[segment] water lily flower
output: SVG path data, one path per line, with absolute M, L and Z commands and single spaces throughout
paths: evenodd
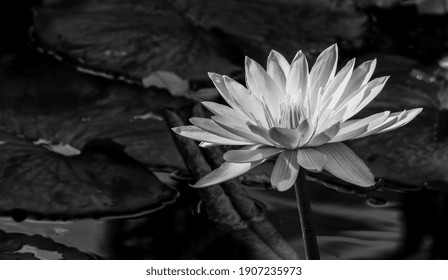
M 369 82 L 376 65 L 376 60 L 366 61 L 354 69 L 355 59 L 351 60 L 336 74 L 338 53 L 337 45 L 332 45 L 321 53 L 310 71 L 303 51 L 298 52 L 290 65 L 280 53 L 272 51 L 268 57 L 266 70 L 253 60 L 246 58 L 245 66 L 247 88 L 227 76 L 209 73 L 211 80 L 229 106 L 211 102 L 202 102 L 204 106 L 215 115 L 210 118 L 190 118 L 192 125 L 173 128 L 173 131 L 181 135 L 201 142 L 202 147 L 217 145 L 228 145 L 243 146 L 239 149 L 227 151 L 224 155 L 225 162 L 221 166 L 199 180 L 193 187 L 204 187 L 214 185 L 241 175 L 272 157 L 277 157 L 271 176 L 271 185 L 279 191 L 285 191 L 293 185 L 301 168 L 314 172 L 327 171 L 336 177 L 356 185 L 365 187 L 375 185 L 374 176 L 367 166 L 351 149 L 341 142 L 390 131 L 405 125 L 421 112 L 421 108 L 392 113 L 388 111 L 378 113 L 362 119 L 350 119 L 375 98 L 385 85 L 388 77 L 376 78 Z

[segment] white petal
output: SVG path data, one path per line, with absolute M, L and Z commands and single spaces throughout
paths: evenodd
M 262 67 L 256 62 L 250 58 L 246 57 L 245 67 L 246 71 L 246 83 L 250 91 L 261 100 L 265 101 L 267 106 L 271 112 L 274 117 L 278 117 L 280 114 L 280 100 L 284 95 L 280 89 L 272 79 Z
M 299 145 L 297 146 L 301 147 L 305 146 L 311 139 L 314 133 L 314 130 L 309 123 L 308 120 L 304 120 L 297 128 L 297 129 L 302 135 L 299 141 Z
M 370 127 L 374 127 L 382 123 L 387 119 L 390 114 L 390 111 L 387 111 L 379 113 L 361 119 L 351 120 L 344 122 L 341 128 L 340 133 L 340 134 L 344 134 L 350 131 L 355 130 L 359 128 L 367 125 Z
M 285 58 L 279 53 L 276 51 L 272 50 L 269 55 L 267 61 L 267 72 L 271 78 L 272 78 L 279 88 L 280 89 L 284 92 L 286 91 L 286 78 L 289 72 L 289 64 Z
M 366 187 L 375 185 L 374 176 L 366 165 L 352 150 L 342 143 L 332 143 L 317 147 L 315 149 L 326 155 L 327 162 L 323 168 L 336 177 L 356 185 Z
M 250 150 L 245 149 L 235 150 L 231 150 L 225 153 L 223 156 L 224 159 L 229 162 L 241 163 L 250 162 L 256 161 L 271 157 L 283 151 L 278 148 L 263 146 L 256 149 Z
M 342 141 L 354 139 L 355 139 L 360 137 L 357 137 L 367 132 L 368 130 L 368 124 L 364 125 L 355 129 L 343 132 L 340 131 L 337 135 L 330 140 L 329 143 L 342 142 Z
M 251 169 L 255 167 L 264 162 L 264 160 L 259 160 L 261 161 L 257 161 L 249 163 L 233 163 L 227 162 L 223 163 L 220 167 L 214 170 L 210 173 L 200 179 L 196 184 L 192 185 L 192 187 L 199 188 L 205 187 L 221 183 L 239 176 L 245 173 Z
M 352 92 L 348 95 L 343 98 L 341 97 L 337 104 L 333 106 L 333 111 L 337 111 L 344 107 L 347 107 L 347 105 L 356 102 L 356 106 L 363 100 L 365 93 L 370 87 L 373 84 L 368 84 Z M 353 107 L 353 105 L 350 106 Z
M 406 117 L 405 115 L 401 120 L 400 120 L 396 123 L 380 131 L 379 133 L 382 133 L 390 131 L 396 129 L 405 125 L 415 118 L 423 109 L 424 108 L 417 108 L 407 111 Z
M 299 141 L 302 135 L 297 129 L 293 129 L 285 128 L 274 127 L 269 130 L 269 135 L 270 139 L 271 139 L 278 143 L 283 147 L 287 149 L 293 149 L 297 147 L 299 143 Z
M 264 115 L 264 109 L 259 99 L 255 96 L 248 90 L 242 85 L 230 78 L 224 75 L 224 81 L 227 88 L 234 99 L 234 101 L 240 110 L 242 112 L 250 119 L 255 123 L 258 121 L 267 126 L 266 119 Z
M 217 123 L 210 119 L 204 118 L 193 117 L 188 120 L 194 125 L 206 131 L 221 137 L 237 141 L 244 142 L 253 142 L 252 140 L 236 135 L 220 126 Z
M 199 143 L 199 146 L 203 148 L 207 148 L 212 147 L 219 146 L 219 144 L 212 143 L 210 142 L 205 142 L 203 141 Z
M 346 97 L 347 96 L 352 92 L 360 88 L 366 84 L 370 79 L 375 69 L 376 65 L 376 59 L 372 59 L 374 60 L 367 61 L 361 64 L 354 70 L 350 80 L 346 87 L 346 88 L 342 96 L 342 98 Z
M 311 123 L 316 123 L 317 119 L 321 117 L 319 113 L 316 109 L 317 108 L 319 103 L 320 103 L 320 98 L 324 88 L 320 87 L 316 92 L 313 91 L 307 92 L 307 98 L 308 102 L 309 114 L 311 115 L 307 116 L 307 118 L 311 118 Z
M 211 116 L 212 120 L 214 121 L 220 126 L 226 130 L 249 141 L 252 141 L 261 144 L 265 144 L 269 146 L 270 142 L 256 134 L 251 131 L 248 126 L 244 123 L 239 123 L 232 120 L 219 116 Z
M 309 143 L 306 146 L 308 147 L 319 146 L 328 142 L 335 137 L 338 133 L 340 129 L 341 123 L 337 123 L 332 126 L 324 131 L 315 136 L 313 136 Z
M 271 129 L 267 129 L 263 127 L 249 124 L 248 127 L 252 133 L 253 133 L 264 139 L 274 146 L 281 147 L 280 143 L 277 142 L 270 138 L 269 131 Z
M 307 61 L 305 56 L 300 50 L 296 55 L 291 65 L 289 73 L 287 77 L 286 90 L 287 95 L 291 96 L 295 96 L 299 95 L 299 100 L 302 101 L 304 100 L 307 92 L 308 84 L 308 77 L 309 73 Z
M 336 44 L 334 44 L 322 52 L 317 59 L 311 70 L 310 75 L 310 81 L 311 85 L 310 94 L 314 94 L 318 92 L 319 88 L 323 88 L 324 89 L 327 85 L 333 78 L 335 74 L 336 70 L 338 55 L 338 48 Z
M 206 142 L 213 143 L 221 145 L 251 145 L 254 143 L 250 141 L 238 141 L 221 137 L 203 130 L 193 125 L 191 126 L 183 126 L 171 128 L 174 132 L 182 136 L 193 139 L 193 140 Z
M 375 134 L 384 132 L 384 130 L 396 125 L 399 121 L 405 119 L 408 113 L 405 109 L 404 111 L 392 113 L 382 122 L 378 123 L 374 126 L 373 124 L 368 126 L 368 130 L 364 133 L 358 136 L 353 138 L 353 139 L 358 138 L 360 138 Z
M 337 123 L 342 123 L 343 121 L 344 116 L 346 113 L 348 109 L 349 111 L 348 107 L 344 107 L 338 111 L 333 112 L 325 119 L 319 119 L 318 126 L 316 133 L 319 134 L 324 131 L 328 129 Z
M 324 92 L 322 97 L 324 101 L 325 101 L 331 98 L 331 102 L 327 105 L 330 110 L 332 110 L 338 102 L 342 95 L 352 75 L 353 69 L 355 63 L 355 59 L 352 59 L 339 71 L 335 77 L 326 88 Z M 323 110 L 327 108 L 322 108 Z M 321 112 L 321 110 L 318 111 Z
M 289 189 L 295 182 L 297 178 L 298 172 L 300 167 L 297 162 L 297 151 L 285 151 L 279 155 L 274 166 L 271 176 L 271 183 L 273 188 L 279 191 L 285 191 Z
M 376 134 L 387 132 L 396 129 L 405 125 L 415 118 L 422 110 L 422 108 L 413 109 L 408 111 L 397 112 L 389 115 L 387 119 L 381 123 L 380 123 L 375 126 L 369 126 L 368 130 L 364 133 L 358 136 L 351 138 L 352 139 L 356 139 Z
M 218 91 L 226 102 L 232 107 L 235 108 L 234 105 L 233 97 L 230 94 L 224 82 L 224 80 L 223 76 L 218 74 L 209 72 L 208 74 L 210 78 L 214 84 Z
M 248 119 L 252 119 L 256 123 L 256 118 L 260 118 L 263 123 L 264 116 L 262 115 L 263 109 L 259 100 L 255 100 L 248 90 L 243 86 L 227 76 L 223 76 L 215 73 L 208 73 L 210 78 L 221 95 L 226 102 L 236 111 L 241 115 L 246 115 Z
M 384 129 L 389 127 L 392 125 L 396 124 L 398 120 L 398 116 L 389 116 L 384 122 L 380 124 L 375 127 L 370 127 L 372 128 L 367 127 L 367 131 L 357 136 L 354 136 L 349 139 L 356 139 L 365 137 L 371 135 L 379 133 Z
M 228 106 L 213 102 L 204 101 L 204 102 L 200 103 L 205 107 L 211 112 L 216 115 L 227 117 L 233 117 L 233 118 L 246 121 L 249 120 L 246 115 L 243 114 L 239 111 L 232 108 Z
M 367 87 L 362 100 L 357 106 L 355 109 L 348 111 L 344 117 L 344 121 L 350 118 L 356 114 L 361 110 L 376 97 L 383 88 L 389 77 L 381 77 L 373 80 L 366 85 Z
M 326 156 L 322 153 L 312 148 L 307 148 L 305 149 L 298 149 L 297 152 L 297 161 L 300 166 L 304 168 L 313 172 L 321 172 L 325 165 L 326 161 Z

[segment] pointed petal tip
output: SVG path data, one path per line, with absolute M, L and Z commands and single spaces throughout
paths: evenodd
M 337 43 L 335 43 L 331 45 L 328 49 L 329 49 L 335 52 L 338 52 L 338 47 Z
M 180 134 L 181 130 L 181 127 L 172 127 L 171 130 L 177 134 Z
M 327 160 L 324 169 L 336 177 L 353 184 L 364 187 L 368 187 L 375 184 L 375 177 L 363 160 L 356 155 L 349 147 L 342 143 L 338 142 L 339 143 L 333 143 L 317 147 L 316 149 L 327 156 Z
M 211 180 L 210 178 L 206 178 L 208 177 L 208 174 L 197 180 L 197 182 L 193 184 L 190 184 L 188 185 L 194 188 L 200 188 L 209 187 L 221 183 L 219 182 L 214 182 L 217 180 Z
M 302 58 L 305 58 L 305 62 L 306 60 L 306 58 L 304 54 L 302 51 L 303 50 L 299 50 L 294 57 L 291 64 L 295 62 L 296 61 L 297 61 Z
M 371 188 L 369 187 L 374 187 L 380 182 L 376 182 L 373 173 L 371 173 L 371 176 L 369 178 L 362 182 L 360 182 L 357 184 L 356 185 L 360 187 Z
M 246 56 L 245 58 L 245 62 L 246 72 L 247 70 L 256 68 L 255 69 L 259 68 L 265 70 L 258 62 L 251 58 Z M 247 76 L 247 72 L 246 73 Z
M 208 72 L 208 74 L 209 78 L 213 81 L 211 82 L 218 83 L 222 83 L 223 76 L 219 74 L 212 72 Z
M 423 107 L 419 107 L 421 108 L 416 108 L 409 111 L 415 111 L 417 115 L 418 114 L 421 113 L 423 109 Z
M 328 55 L 332 53 L 337 56 L 338 52 L 338 48 L 337 43 L 335 43 L 331 45 L 322 51 L 319 55 L 319 57 L 325 54 Z
M 413 108 L 415 109 L 407 110 L 407 117 L 409 118 L 407 122 L 404 124 L 406 124 L 412 120 L 416 117 L 422 112 L 423 108 Z
M 347 65 L 351 65 L 353 67 L 356 61 L 356 57 L 352 58 L 347 64 Z
M 197 120 L 202 119 L 198 117 L 191 117 L 190 119 L 189 117 L 189 122 L 194 125 Z
M 367 183 L 367 182 L 362 184 L 358 184 L 355 186 L 366 188 L 374 187 L 375 186 L 375 182 L 373 179 L 372 182 Z
M 203 188 L 212 186 L 213 185 L 201 184 L 197 184 L 200 182 L 198 181 L 197 183 L 193 184 L 188 184 L 190 187 L 200 189 L 198 188 Z
M 233 79 L 226 75 L 222 75 L 222 79 L 223 79 L 225 83 L 232 82 L 233 80 Z
M 281 54 L 277 51 L 273 49 L 272 49 L 269 54 L 268 57 L 268 59 L 272 59 L 275 55 L 276 56 Z
M 288 187 L 280 187 L 272 185 L 272 186 L 275 190 L 280 192 L 284 192 L 288 190 L 292 187 L 292 185 Z
M 358 67 L 358 68 L 363 70 L 367 72 L 373 73 L 376 67 L 377 63 L 377 58 L 373 58 L 375 59 L 368 60 L 361 63 Z M 370 75 L 369 78 L 370 80 Z
M 388 80 L 389 80 L 390 76 L 381 76 L 383 77 L 378 77 L 372 80 L 367 84 L 363 86 L 367 86 L 371 83 L 372 88 L 380 86 L 384 86 Z

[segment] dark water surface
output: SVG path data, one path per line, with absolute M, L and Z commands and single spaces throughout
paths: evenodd
M 367 203 L 366 199 L 349 194 L 339 193 L 314 183 L 310 183 L 309 188 L 313 214 L 322 259 L 390 259 L 397 255 L 403 242 L 403 224 L 400 204 L 399 200 L 390 200 L 385 205 L 373 207 Z M 151 214 L 144 215 L 140 217 L 103 219 L 90 219 L 62 222 L 26 220 L 19 223 L 5 217 L 0 220 L 1 229 L 7 232 L 17 232 L 32 235 L 38 234 L 52 239 L 57 242 L 103 258 L 130 258 L 126 249 L 121 251 L 125 252 L 123 256 L 117 255 L 124 242 L 128 242 L 128 250 L 140 251 L 144 236 L 125 237 L 129 240 L 116 240 L 123 236 L 122 228 L 133 228 L 138 231 L 147 223 L 151 221 Z M 300 234 L 300 228 L 294 190 L 281 193 L 271 190 L 249 187 L 249 191 L 252 197 L 265 205 L 267 217 L 294 248 L 303 259 L 303 245 Z M 36 248 L 28 247 L 28 251 L 32 252 L 38 257 L 44 259 L 57 259 L 62 257 L 50 252 Z M 412 257 L 427 258 L 427 253 L 422 252 Z M 157 173 L 161 179 L 168 180 L 167 173 Z M 178 226 L 182 227 L 186 220 L 179 220 Z M 151 245 L 147 248 L 157 248 Z M 220 252 L 227 255 L 229 252 Z M 220 258 L 219 254 L 214 258 Z M 157 224 L 152 226 L 161 227 Z M 19 252 L 23 251 L 22 247 Z

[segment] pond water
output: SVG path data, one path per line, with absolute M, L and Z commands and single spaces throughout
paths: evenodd
M 405 233 L 401 201 L 401 196 L 395 196 L 388 200 L 386 204 L 379 206 L 369 205 L 366 198 L 337 192 L 315 183 L 310 183 L 309 190 L 315 227 L 322 259 L 386 259 L 397 258 L 401 253 Z M 172 245 L 169 239 L 159 239 L 160 244 L 154 244 L 152 238 L 157 238 L 162 233 L 174 231 L 181 234 L 188 227 L 197 225 L 201 218 L 194 215 L 195 204 L 188 204 L 181 207 L 170 206 L 178 216 L 177 220 L 167 219 L 163 220 L 164 213 L 152 214 L 140 213 L 131 217 L 119 217 L 103 219 L 86 219 L 62 222 L 52 221 L 40 221 L 28 219 L 19 223 L 5 216 L 0 221 L 1 229 L 7 232 L 14 232 L 48 237 L 59 243 L 75 248 L 97 258 L 129 258 L 133 259 L 137 256 L 157 258 L 163 256 L 175 258 L 180 254 L 176 251 L 166 252 Z M 300 257 L 304 258 L 304 250 L 301 237 L 297 207 L 293 190 L 281 193 L 256 187 L 247 187 L 253 199 L 263 204 L 268 218 L 297 252 Z M 407 258 L 429 258 L 429 238 L 421 246 L 417 253 L 407 256 Z M 42 248 L 26 249 L 42 259 L 60 259 L 53 254 L 42 252 Z M 235 254 L 235 248 L 227 247 L 228 252 L 222 251 L 218 254 L 208 253 L 208 257 L 218 259 Z M 166 172 L 158 172 L 158 177 L 170 185 L 174 182 Z M 144 231 L 159 226 L 156 234 Z M 153 252 L 142 252 L 144 247 Z M 173 214 L 169 209 L 165 214 Z M 24 251 L 25 245 L 17 253 Z M 197 219 L 196 223 L 190 219 Z M 198 230 L 196 234 L 202 234 Z M 178 227 L 177 231 L 172 229 Z

